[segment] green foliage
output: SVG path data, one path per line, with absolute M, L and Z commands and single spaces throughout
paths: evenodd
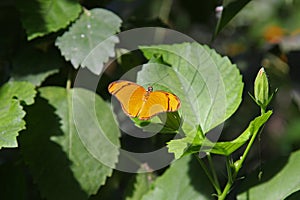
M 214 37 L 218 36 L 217 35 L 236 15 L 237 14 L 243 9 L 243 7 L 247 5 L 251 0 L 224 0 L 222 7 L 223 5 L 221 16 L 218 21 L 218 23 L 215 30 Z
M 198 170 L 199 165 L 194 160 L 193 161 L 189 155 L 179 160 L 176 160 L 170 167 L 163 175 L 156 179 L 153 189 L 144 196 L 142 200 L 162 199 L 169 200 L 192 199 L 212 199 L 211 193 L 212 189 L 204 173 Z
M 43 36 L 52 32 L 58 31 L 60 29 L 65 28 L 69 24 L 76 19 L 81 11 L 81 7 L 76 0 L 33 0 L 27 1 L 17 0 L 17 7 L 21 14 L 22 18 L 21 17 L 22 23 L 26 31 L 28 40 L 31 40 L 37 37 Z
M 238 137 L 232 141 L 224 142 L 212 142 L 206 139 L 202 138 L 198 136 L 192 137 L 189 136 L 181 139 L 171 140 L 168 144 L 169 151 L 174 153 L 174 154 L 177 159 L 184 155 L 192 154 L 201 151 L 216 154 L 222 155 L 229 156 L 243 145 L 255 134 L 257 134 L 260 129 L 266 122 L 272 114 L 272 111 L 268 111 L 268 112 L 256 118 L 252 121 L 250 123 L 246 130 Z M 197 135 L 201 134 L 198 131 Z
M 300 181 L 299 179 L 300 173 L 299 169 L 300 165 L 299 161 L 300 157 L 300 151 L 295 151 L 297 152 L 292 153 L 288 159 L 286 164 L 275 174 L 268 180 L 262 182 L 255 186 L 250 188 L 246 191 L 239 195 L 238 198 L 240 200 L 246 199 L 250 200 L 263 199 L 269 200 L 274 199 L 284 199 L 293 193 L 300 190 Z M 273 170 L 275 166 L 282 162 L 278 158 L 278 160 L 266 164 L 264 168 L 266 172 Z
M 110 11 L 103 9 L 94 9 L 90 10 L 85 10 L 78 20 L 72 25 L 68 31 L 64 33 L 61 37 L 57 38 L 56 44 L 65 58 L 71 61 L 76 70 L 79 66 L 86 67 L 95 74 L 100 74 L 103 69 L 103 63 L 107 62 L 109 58 L 115 56 L 114 50 L 114 46 L 118 41 L 118 37 L 112 36 L 120 30 L 121 19 Z
M 144 83 L 150 82 L 149 77 L 152 82 L 159 82 L 159 84 L 166 85 L 180 98 L 182 103 L 181 112 L 184 119 L 183 129 L 186 133 L 195 130 L 199 124 L 204 134 L 224 121 L 234 113 L 240 104 L 243 86 L 240 74 L 235 65 L 232 64 L 227 57 L 222 57 L 213 50 L 205 46 L 195 43 L 183 43 L 183 44 L 142 47 L 141 48 L 145 56 L 149 59 L 156 55 L 160 55 L 165 63 L 172 65 L 174 67 L 168 68 L 158 64 L 158 68 L 153 67 L 146 69 L 148 76 L 142 76 Z
M 224 121 L 231 116 L 240 104 L 243 85 L 240 75 L 234 64 L 233 66 L 226 57 L 221 57 L 214 51 L 205 46 L 194 43 L 185 43 L 183 44 L 140 47 L 148 59 L 159 55 L 165 63 L 174 66 L 171 68 L 161 64 L 144 66 L 143 70 L 138 73 L 138 80 L 142 80 L 144 85 L 151 81 L 160 83 L 158 85 L 168 86 L 172 92 L 179 96 L 182 104 L 180 111 L 183 119 L 182 130 L 187 138 L 180 139 L 176 141 L 172 141 L 168 143 L 169 152 L 173 152 L 178 159 L 183 153 L 187 146 L 193 142 L 199 125 L 204 134 Z
M 43 196 L 48 199 L 64 199 L 67 197 L 74 199 L 87 199 L 88 196 L 96 193 L 100 186 L 104 184 L 106 179 L 112 172 L 112 168 L 103 164 L 85 147 L 80 138 L 77 127 L 80 127 L 90 131 L 88 135 L 99 145 L 99 138 L 97 138 L 99 131 L 105 131 L 101 133 L 112 139 L 115 145 L 119 146 L 118 140 L 119 132 L 115 127 L 114 121 L 107 105 L 101 98 L 86 90 L 80 89 L 67 90 L 59 87 L 44 87 L 39 90 L 40 95 L 35 104 L 29 107 L 27 113 L 26 120 L 28 124 L 26 130 L 20 138 L 20 145 L 24 156 L 33 174 Z M 107 129 L 100 129 L 96 126 L 87 122 L 97 122 L 97 119 L 90 118 L 90 112 L 81 113 L 81 117 L 86 121 L 75 121 L 73 114 L 73 106 L 71 97 L 76 93 L 76 98 L 80 98 L 82 105 L 90 105 L 90 99 L 95 98 L 95 109 L 102 111 L 96 117 L 108 119 L 105 121 Z M 117 163 L 118 152 L 110 151 L 98 145 L 101 152 L 110 158 L 113 163 Z M 53 190 L 53 184 L 55 184 L 55 190 Z M 43 117 L 39 114 L 43 112 Z M 105 122 L 103 120 L 100 124 Z
M 190 142 L 187 150 L 186 150 L 185 154 L 196 153 L 200 151 L 201 150 L 205 152 L 210 152 L 210 153 L 222 155 L 229 156 L 247 142 L 253 135 L 258 133 L 261 128 L 267 121 L 271 115 L 273 111 L 267 111 L 269 112 L 265 113 L 251 121 L 249 125 L 245 131 L 239 136 L 235 139 L 231 141 L 225 142 L 218 142 L 214 143 L 207 140 L 199 139 L 195 140 L 195 139 L 191 141 L 185 140 L 185 138 L 177 140 L 172 140 L 168 145 L 169 148 L 174 149 L 176 148 L 173 145 L 178 146 L 177 148 L 182 149 L 182 146 L 187 146 L 187 142 Z M 178 156 L 176 157 L 182 156 L 177 151 L 174 157 Z
M 0 130 L 1 134 L 0 139 L 0 149 L 3 147 L 16 147 L 18 146 L 16 138 L 19 131 L 25 129 L 25 122 L 23 119 L 25 115 L 22 104 L 30 105 L 34 103 L 34 99 L 36 92 L 34 87 L 31 83 L 25 82 L 10 82 L 3 85 L 0 89 Z
M 300 117 L 299 76 L 299 2 L 280 0 L 276 1 L 224 0 L 222 13 L 218 17 L 216 11 L 219 1 L 136 1 L 40 0 L 18 1 L 3 0 L 0 4 L 0 113 L 0 199 L 91 199 L 95 200 L 102 199 L 202 199 L 299 199 L 299 121 Z M 128 72 L 141 85 L 145 87 L 152 85 L 154 89 L 172 92 L 181 99 L 181 108 L 175 112 L 161 113 L 147 121 L 131 119 L 124 115 L 115 116 L 109 102 L 107 85 Z M 188 37 L 178 38 L 167 31 L 163 33 L 158 28 L 151 42 L 149 35 L 137 35 L 145 41 L 138 50 L 125 49 L 127 44 L 140 45 L 133 41 L 114 35 L 121 31 L 148 26 L 168 27 L 188 34 L 205 45 L 184 42 L 193 40 Z M 175 154 L 175 159 L 171 165 L 154 172 L 157 163 L 144 162 L 145 153 L 161 149 L 169 156 L 170 162 Z M 133 163 L 136 171 L 140 168 L 144 173 L 132 174 L 119 171 L 117 167 Z M 121 151 L 121 147 L 140 156 L 138 160 Z M 273 85 L 281 89 L 277 95 L 270 94 Z M 85 79 L 77 85 L 77 78 L 82 72 Z M 94 80 L 98 80 L 92 92 L 89 84 Z M 260 71 L 255 79 L 259 66 L 263 66 L 266 71 Z M 220 133 L 218 141 L 213 138 L 215 133 Z M 254 94 L 252 102 L 246 92 Z M 116 60 L 108 62 L 116 54 Z M 253 170 L 257 165 L 259 172 Z M 259 138 L 259 144 L 253 144 Z M 160 155 L 154 159 L 160 160 Z M 277 100 L 272 104 L 271 99 Z
M 140 173 L 136 174 L 134 182 L 132 187 L 128 187 L 127 189 L 128 193 L 126 196 L 126 200 L 139 200 L 153 187 L 151 187 L 153 182 L 155 179 L 155 177 L 153 173 L 149 172 L 147 173 Z M 144 171 L 147 171 L 148 166 L 145 165 L 144 167 L 141 168 L 145 168 Z

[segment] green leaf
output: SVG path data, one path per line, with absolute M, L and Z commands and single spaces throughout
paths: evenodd
M 158 116 L 153 118 L 150 120 L 140 120 L 137 118 L 131 118 L 131 119 L 135 124 L 138 127 L 142 129 L 146 132 L 153 132 L 157 133 L 157 132 L 161 133 L 170 134 L 178 133 L 178 130 L 180 126 L 181 120 L 180 122 L 180 117 L 178 113 L 179 112 L 166 112 L 168 113 L 164 113 L 158 114 Z
M 139 200 L 151 189 L 151 185 L 154 180 L 155 177 L 153 173 L 149 172 L 150 173 L 140 173 L 136 174 L 135 179 L 133 186 L 132 188 L 131 184 L 127 189 L 128 193 L 126 199 L 127 200 Z M 145 166 L 146 169 L 141 170 L 143 171 L 147 171 L 148 166 Z
M 239 195 L 238 194 L 238 199 L 241 200 L 245 199 L 249 200 L 254 199 L 252 200 L 261 199 L 267 200 L 280 199 L 284 199 L 293 193 L 300 190 L 300 169 L 299 171 L 300 165 L 300 151 L 295 151 L 297 152 L 292 153 L 288 159 L 284 167 L 277 172 L 277 173 L 272 175 L 269 180 L 260 182 L 255 186 L 251 188 Z M 266 173 L 268 173 L 267 169 L 273 169 L 280 165 L 279 159 L 278 161 L 272 162 L 263 167 L 266 169 Z M 265 176 L 263 173 L 263 177 Z
M 223 8 L 221 16 L 218 21 L 218 23 L 215 30 L 214 37 L 216 37 L 221 30 L 231 21 L 231 19 L 235 17 L 238 12 L 246 6 L 251 0 L 224 0 L 223 3 Z
M 36 86 L 40 86 L 43 81 L 49 76 L 58 72 L 63 65 L 63 60 L 56 49 L 52 48 L 45 52 L 41 50 L 37 49 L 33 47 L 29 47 L 21 50 L 13 59 L 13 70 L 11 76 L 12 80 L 22 81 L 26 81 L 30 82 Z
M 225 142 L 220 142 L 214 143 L 207 140 L 203 140 L 197 141 L 198 142 L 192 144 L 186 152 L 187 153 L 196 153 L 200 151 L 200 150 L 216 154 L 225 155 L 227 156 L 232 154 L 232 153 L 238 149 L 250 139 L 252 135 L 257 133 L 260 129 L 266 122 L 268 120 L 272 113 L 272 111 L 268 111 L 268 112 L 252 120 L 247 128 L 240 136 L 235 139 L 231 141 Z
M 182 128 L 185 133 L 196 132 L 199 124 L 204 134 L 210 130 L 223 122 L 233 114 L 238 107 L 241 101 L 242 91 L 243 87 L 242 78 L 236 66 L 232 64 L 227 57 L 222 57 L 213 50 L 205 46 L 195 43 L 184 43 L 182 44 L 151 46 L 146 46 L 140 47 L 147 59 L 160 55 L 164 62 L 172 66 L 172 68 L 166 65 L 155 63 L 149 64 L 144 66 L 142 71 L 139 72 L 137 81 L 143 85 L 152 84 L 154 90 L 161 89 L 170 91 L 178 96 L 181 101 L 181 107 L 179 111 L 183 120 Z
M 20 102 L 23 102 L 28 105 L 32 104 L 34 102 L 34 98 L 36 93 L 34 86 L 30 83 L 26 82 L 8 82 L 0 88 L 0 145 L 0 149 L 3 147 L 16 147 L 18 146 L 16 138 L 21 130 L 25 129 L 25 122 L 22 118 L 26 115 Z
M 39 90 L 40 96 L 34 105 L 28 108 L 28 115 L 27 117 L 28 127 L 25 132 L 20 138 L 21 149 L 25 160 L 28 164 L 32 174 L 40 189 L 42 196 L 48 199 L 65 199 L 65 197 L 72 199 L 87 199 L 91 194 L 95 194 L 101 185 L 105 183 L 107 177 L 111 175 L 113 168 L 100 160 L 93 150 L 93 145 L 97 145 L 99 153 L 110 158 L 110 162 L 115 165 L 118 158 L 118 152 L 116 149 L 120 146 L 118 138 L 120 134 L 109 107 L 101 98 L 94 93 L 83 89 L 77 89 L 67 90 L 63 88 L 55 87 L 46 87 Z M 81 136 L 81 130 L 85 130 L 86 135 L 95 143 L 87 146 Z M 107 140 L 116 147 L 114 150 L 107 148 Z M 80 115 L 81 121 L 77 119 L 75 115 Z M 75 111 L 82 111 L 84 108 L 85 112 L 77 113 Z M 55 190 L 53 190 L 53 184 L 55 184 Z
M 103 9 L 93 9 L 89 11 L 86 10 L 81 16 L 71 27 L 68 32 L 67 32 L 62 36 L 57 39 L 56 44 L 59 48 L 62 54 L 66 59 L 66 60 L 70 60 L 74 67 L 77 69 L 79 66 L 86 67 L 95 74 L 100 74 L 103 68 L 103 63 L 107 62 L 109 58 L 115 55 L 114 49 L 114 45 L 118 42 L 118 37 L 112 36 L 120 30 L 121 20 L 118 16 L 111 12 L 107 10 Z
M 200 166 L 194 159 L 192 161 L 190 156 L 187 156 L 175 161 L 170 167 L 164 173 L 164 174 L 157 178 L 153 185 L 153 189 L 145 195 L 142 199 L 143 200 L 163 199 L 164 200 L 178 200 L 187 199 L 192 200 L 197 199 L 202 200 L 213 199 L 211 195 L 213 192 L 207 177 L 201 169 Z
M 192 147 L 190 147 L 194 139 L 194 137 L 190 137 L 190 135 L 189 135 L 185 137 L 184 138 L 171 140 L 171 141 L 167 143 L 168 151 L 168 152 L 173 153 L 174 153 L 175 159 L 178 159 L 186 153 L 189 154 L 191 154 L 197 151 L 199 152 L 200 148 L 200 146 L 198 149 L 198 145 L 196 150 L 192 149 L 193 145 Z M 189 147 L 191 149 L 188 149 Z M 187 151 L 188 150 L 188 153 Z
M 208 151 L 215 154 L 227 155 L 231 155 L 232 153 L 238 149 L 250 139 L 252 135 L 256 134 L 260 129 L 266 122 L 268 120 L 272 113 L 272 111 L 268 111 L 268 112 L 258 117 L 257 117 L 252 121 L 250 123 L 247 129 L 238 137 L 232 141 L 226 142 L 218 142 L 214 144 L 213 145 L 211 150 L 210 148 L 212 147 L 208 147 Z
M 78 16 L 81 11 L 81 7 L 78 1 L 72 0 L 28 0 L 30 1 L 17 0 L 16 4 L 19 11 L 21 15 L 21 20 L 24 27 L 26 31 L 28 40 L 31 40 L 37 37 L 43 36 L 52 32 L 58 31 L 58 30 L 66 27 L 70 22 L 75 20 Z

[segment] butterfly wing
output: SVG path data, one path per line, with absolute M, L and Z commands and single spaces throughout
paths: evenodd
M 150 118 L 159 113 L 176 111 L 179 109 L 180 105 L 180 99 L 175 95 L 171 93 L 162 91 L 153 91 L 155 92 L 150 92 L 147 100 L 142 107 L 140 112 L 138 115 L 139 119 L 144 120 L 146 120 Z
M 108 88 L 108 91 L 118 99 L 121 104 L 122 108 L 125 113 L 131 117 L 136 117 L 139 113 L 141 109 L 144 102 L 143 99 L 144 99 L 144 95 L 147 93 L 145 89 L 141 86 L 129 81 L 120 80 L 111 83 Z

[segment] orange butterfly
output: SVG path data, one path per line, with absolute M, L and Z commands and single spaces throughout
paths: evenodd
M 133 117 L 137 117 L 141 120 L 147 120 L 160 113 L 165 112 L 173 112 L 178 110 L 180 106 L 180 99 L 175 95 L 171 93 L 163 91 L 153 91 L 153 89 L 150 85 L 147 90 L 141 86 L 135 83 L 128 81 L 123 80 L 119 80 L 111 83 L 108 87 L 108 91 L 118 99 L 121 104 L 123 110 L 128 116 Z

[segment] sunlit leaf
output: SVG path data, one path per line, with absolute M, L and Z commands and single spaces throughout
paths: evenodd
M 9 82 L 5 84 L 0 88 L 0 145 L 0 149 L 3 147 L 16 147 L 18 146 L 16 138 L 21 130 L 25 128 L 25 122 L 23 119 L 25 113 L 21 104 L 23 101 L 27 106 L 33 103 L 36 92 L 34 87 L 31 83 L 25 82 Z
M 181 107 L 179 111 L 183 120 L 182 129 L 187 133 L 192 130 L 196 131 L 199 124 L 204 134 L 210 130 L 223 122 L 233 114 L 240 104 L 243 86 L 241 76 L 236 66 L 232 64 L 227 57 L 222 57 L 213 50 L 196 43 L 184 43 L 182 44 L 141 47 L 142 50 L 147 58 L 150 59 L 155 55 L 160 55 L 164 61 L 173 67 L 160 64 L 149 64 L 143 67 L 142 71 L 138 73 L 138 82 L 144 85 L 153 84 L 154 90 L 159 89 L 167 89 L 178 96 L 181 101 Z
M 144 86 L 152 84 L 155 90 L 160 89 L 166 91 L 170 91 L 178 96 L 181 101 L 181 107 L 179 111 L 182 122 L 182 129 L 185 135 L 189 139 L 181 139 L 182 144 L 177 143 L 168 151 L 175 153 L 177 158 L 182 153 L 188 142 L 191 142 L 196 135 L 199 125 L 201 130 L 204 134 L 222 123 L 233 114 L 240 104 L 241 100 L 243 85 L 238 69 L 226 57 L 222 57 L 213 50 L 196 43 L 182 43 L 184 44 L 152 46 L 145 46 L 141 48 L 145 55 L 149 60 L 153 57 L 161 56 L 162 60 L 169 65 L 154 63 L 144 65 L 142 70 L 138 74 L 137 81 Z M 175 145 L 179 149 L 176 151 Z
M 250 139 L 252 135 L 257 133 L 260 129 L 266 122 L 268 120 L 272 113 L 272 111 L 268 111 L 268 112 L 258 117 L 257 117 L 252 121 L 250 123 L 246 130 L 238 137 L 235 139 L 231 141 L 222 142 L 218 142 L 214 143 L 207 140 L 189 141 L 188 140 L 189 145 L 185 143 L 185 141 L 178 140 L 178 141 L 174 140 L 170 142 L 169 146 L 171 147 L 168 148 L 174 148 L 172 146 L 181 144 L 182 145 L 186 144 L 187 149 L 186 150 L 186 154 L 199 152 L 200 150 L 205 151 L 216 154 L 225 155 L 227 156 L 232 154 L 232 153 L 238 149 Z
M 113 57 L 115 55 L 114 48 L 115 44 L 118 42 L 118 38 L 114 35 L 120 30 L 121 20 L 118 16 L 111 12 L 107 10 L 103 9 L 93 9 L 89 11 L 87 9 L 74 24 L 70 28 L 70 29 L 57 39 L 56 44 L 59 48 L 63 56 L 68 60 L 70 60 L 74 67 L 77 69 L 79 66 L 86 67 L 95 74 L 100 74 L 102 70 L 104 63 L 108 61 L 109 57 Z

